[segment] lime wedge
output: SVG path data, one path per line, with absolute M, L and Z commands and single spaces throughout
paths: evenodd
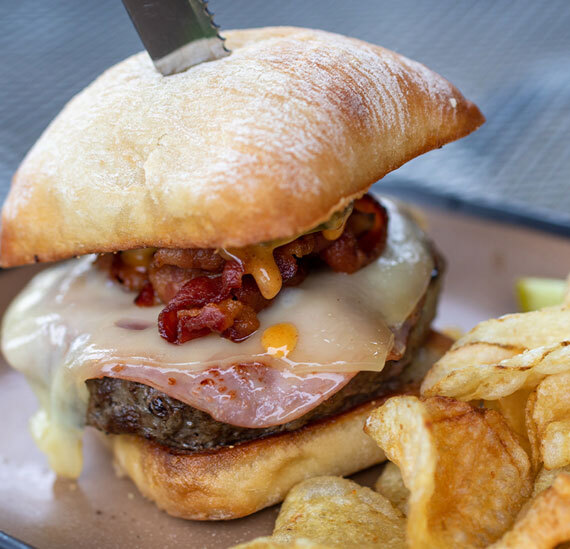
M 526 277 L 518 280 L 516 284 L 516 293 L 520 310 L 526 312 L 540 309 L 544 307 L 562 304 L 566 290 L 566 282 L 561 279 Z

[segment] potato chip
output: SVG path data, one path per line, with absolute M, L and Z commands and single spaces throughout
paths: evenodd
M 262 538 L 241 546 L 240 549 L 254 549 L 290 547 L 366 548 L 405 549 L 405 517 L 386 498 L 370 489 L 339 477 L 325 476 L 309 479 L 295 486 L 287 495 L 277 519 L 273 535 L 269 538 Z M 315 545 L 298 545 L 301 543 L 312 543 Z
M 538 474 L 535 480 L 532 497 L 534 498 L 546 489 L 551 486 L 558 475 L 563 472 L 570 473 L 570 466 L 565 467 L 557 469 L 551 469 L 551 470 L 543 468 L 541 470 Z
M 398 466 L 391 462 L 387 462 L 384 467 L 382 472 L 375 485 L 375 490 L 385 497 L 405 515 L 407 516 L 408 512 L 408 500 L 410 493 L 405 486 Z
M 454 344 L 450 351 L 439 360 L 426 375 L 421 388 L 422 395 L 427 396 L 439 395 L 450 396 L 464 400 L 494 400 L 508 396 L 521 389 L 533 388 L 548 375 L 570 371 L 570 308 L 561 308 L 521 314 L 483 322 L 471 332 Z M 514 330 L 511 335 L 504 332 L 504 327 Z M 524 335 L 528 336 L 527 347 L 523 347 Z M 497 328 L 497 334 L 490 333 L 489 328 Z M 480 331 L 481 339 L 476 335 Z
M 390 398 L 385 404 L 373 412 L 367 421 L 365 430 L 374 438 L 390 460 L 399 466 L 405 486 L 410 490 L 407 536 L 411 548 L 484 547 L 498 539 L 511 524 L 532 489 L 532 476 L 529 458 L 500 414 L 492 410 L 473 408 L 470 404 L 443 397 L 435 397 L 423 400 L 410 396 Z
M 520 516 L 511 530 L 506 533 L 498 542 L 491 546 L 494 549 L 526 548 L 533 549 L 548 549 L 556 547 L 561 543 L 570 540 L 570 474 L 563 472 L 558 472 L 552 485 L 539 493 L 536 497 Z
M 550 376 L 542 381 L 535 389 L 528 401 L 526 411 L 528 431 L 531 442 L 534 463 L 543 462 L 547 469 L 560 468 L 570 464 L 570 372 Z
M 521 443 L 527 454 L 531 455 L 531 445 L 528 438 L 526 423 L 526 417 L 525 410 L 528 398 L 531 393 L 531 389 L 522 389 L 512 394 L 494 401 L 484 401 L 484 407 L 500 412 L 513 432 L 517 434 Z
M 317 477 L 303 482 L 292 489 L 285 500 L 277 520 L 273 537 L 280 541 L 287 541 L 302 537 L 334 547 L 380 547 L 395 548 L 404 547 L 405 520 L 402 514 L 384 497 L 368 488 L 360 486 L 352 481 L 336 477 Z

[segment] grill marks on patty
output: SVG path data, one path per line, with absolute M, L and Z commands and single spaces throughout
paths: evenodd
M 171 343 L 180 344 L 215 332 L 235 342 L 242 341 L 259 328 L 257 313 L 271 304 L 272 300 L 263 297 L 253 277 L 245 272 L 245 265 L 239 260 L 225 259 L 214 249 L 144 249 L 103 256 L 99 259 L 99 266 L 108 270 L 110 277 L 123 285 L 126 289 L 138 292 L 135 303 L 140 306 L 152 306 L 162 303 L 166 304 L 158 318 L 159 335 Z M 386 244 L 388 219 L 386 210 L 368 194 L 354 203 L 353 210 L 341 234 L 334 240 L 328 240 L 322 232 L 309 233 L 273 250 L 273 256 L 281 277 L 283 286 L 294 286 L 301 283 L 312 269 L 328 267 L 338 272 L 353 273 L 376 259 L 382 252 Z

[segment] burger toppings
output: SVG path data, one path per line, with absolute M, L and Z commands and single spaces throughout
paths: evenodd
M 276 381 L 287 383 L 289 395 L 299 395 L 295 398 L 278 393 L 272 385 L 276 378 L 264 375 L 264 369 L 254 365 L 246 365 L 221 371 L 214 369 L 209 371 L 210 381 L 196 380 L 194 387 L 218 390 L 216 400 L 224 402 L 230 416 L 224 416 L 222 407 L 206 413 L 195 405 L 191 406 L 148 385 L 117 378 L 105 377 L 87 381 L 90 394 L 86 423 L 108 433 L 121 434 L 136 434 L 180 450 L 200 451 L 231 445 L 281 432 L 294 430 L 314 421 L 335 415 L 369 400 L 396 390 L 406 383 L 406 376 L 400 375 L 428 334 L 434 315 L 441 280 L 437 262 L 433 278 L 413 313 L 405 321 L 405 356 L 394 360 L 389 357 L 381 372 L 363 371 L 355 375 L 346 373 L 340 385 L 330 385 L 335 377 L 325 374 L 319 382 L 314 376 L 278 376 Z M 262 343 L 267 352 L 277 357 L 295 355 L 299 332 L 291 322 L 270 325 L 263 333 Z M 317 382 L 320 390 L 326 392 L 326 398 L 315 406 L 314 392 Z M 234 376 L 241 376 L 245 383 L 237 384 Z M 277 417 L 288 417 L 288 422 L 276 421 Z
M 327 266 L 336 272 L 353 273 L 376 259 L 384 250 L 387 234 L 387 214 L 385 209 L 368 194 L 354 203 L 352 208 L 335 216 L 326 226 L 287 243 L 270 243 L 238 249 L 148 249 L 127 251 L 113 256 L 101 256 L 100 265 L 109 270 L 110 276 L 129 290 L 139 291 L 134 303 L 140 306 L 152 306 L 162 302 L 166 304 L 158 316 L 159 334 L 169 342 L 179 344 L 214 333 L 235 342 L 242 342 L 260 327 L 257 313 L 269 306 L 282 288 L 299 285 L 312 270 Z
M 219 422 L 257 430 L 294 421 L 340 392 L 360 371 L 382 372 L 387 361 L 398 359 L 409 344 L 408 320 L 426 293 L 435 264 L 432 251 L 422 232 L 390 202 L 383 202 L 389 214 L 386 245 L 378 259 L 350 275 L 308 265 L 310 273 L 301 284 L 284 286 L 271 303 L 256 315 L 260 328 L 237 345 L 228 338 L 200 337 L 184 345 L 171 345 L 155 329 L 157 317 L 166 305 L 141 307 L 133 303 L 133 296 L 107 277 L 113 267 L 131 285 L 142 283 L 135 275 L 150 254 L 155 267 L 146 267 L 147 282 L 155 280 L 157 292 L 171 292 L 170 301 L 183 298 L 196 284 L 190 285 L 177 297 L 185 283 L 177 289 L 168 286 L 179 284 L 179 277 L 162 277 L 161 268 L 188 274 L 197 269 L 206 289 L 194 296 L 201 323 L 225 332 L 224 320 L 229 314 L 235 330 L 240 315 L 233 307 L 258 307 L 256 300 L 264 300 L 252 275 L 245 274 L 231 261 L 211 252 L 159 250 L 121 254 L 121 269 L 112 266 L 116 256 L 106 256 L 108 272 L 95 268 L 93 255 L 50 267 L 38 275 L 9 308 L 4 325 L 3 349 L 11 364 L 30 378 L 42 406 L 33 425 L 34 437 L 49 456 L 54 469 L 67 476 L 79 472 L 79 442 L 89 397 L 84 380 L 111 378 L 142 384 L 204 413 Z M 218 292 L 230 291 L 230 297 L 208 302 L 212 283 Z M 309 257 L 283 254 L 302 266 Z M 296 343 L 290 326 L 279 331 L 278 324 L 293 325 L 297 333 Z M 312 237 L 306 234 L 295 246 L 304 246 Z M 326 265 L 318 254 L 313 256 L 317 264 Z M 221 322 L 215 309 L 223 310 Z M 207 268 L 211 269 L 212 276 L 203 275 Z

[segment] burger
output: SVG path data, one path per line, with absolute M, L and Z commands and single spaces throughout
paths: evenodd
M 430 335 L 444 263 L 435 247 L 401 207 L 366 192 L 372 184 L 413 157 L 471 133 L 485 120 L 452 84 L 422 65 L 383 48 L 335 34 L 301 28 L 266 28 L 227 32 L 231 55 L 165 78 L 158 74 L 144 52 L 113 66 L 68 103 L 35 144 L 16 173 L 2 213 L 0 260 L 2 267 L 66 260 L 40 272 L 13 302 L 3 320 L 2 349 L 9 363 L 29 379 L 41 406 L 31 421 L 31 432 L 57 474 L 77 478 L 82 468 L 81 440 L 85 425 L 104 433 L 119 466 L 133 479 L 140 491 L 172 515 L 199 520 L 238 518 L 281 500 L 292 486 L 307 477 L 323 474 L 350 474 L 384 460 L 381 450 L 362 433 L 364 418 L 384 397 L 410 388 L 410 366 L 420 350 L 438 345 Z

